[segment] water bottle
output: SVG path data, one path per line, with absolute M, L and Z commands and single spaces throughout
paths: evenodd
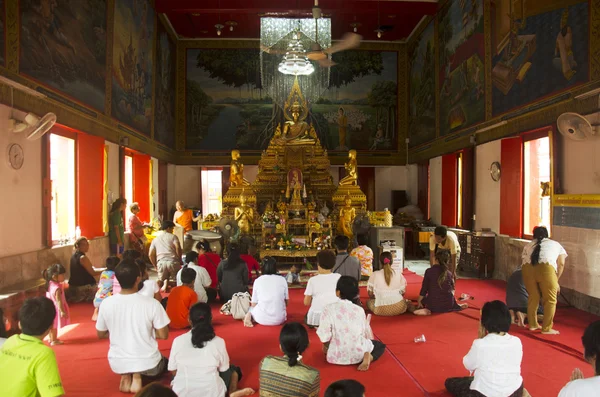
M 426 342 L 426 338 L 425 335 L 422 334 L 422 335 L 415 337 L 414 340 L 415 343 L 424 343 Z
M 79 239 L 81 236 L 81 230 L 79 226 L 77 226 L 75 232 L 75 239 Z

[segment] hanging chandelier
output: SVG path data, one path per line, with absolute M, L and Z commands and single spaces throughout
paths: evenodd
M 284 74 L 297 76 L 300 75 L 311 75 L 314 71 L 314 66 L 307 57 L 305 49 L 300 40 L 300 32 L 295 32 L 294 37 L 290 42 L 288 46 L 288 50 L 279 64 L 278 71 Z

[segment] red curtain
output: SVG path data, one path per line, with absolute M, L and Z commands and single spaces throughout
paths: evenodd
M 500 233 L 515 237 L 521 237 L 523 214 L 522 208 L 523 196 L 523 173 L 522 169 L 523 157 L 522 138 L 520 137 L 508 138 L 501 140 L 501 157 L 500 202 Z
M 150 207 L 151 203 L 150 196 L 150 166 L 151 156 L 135 153 L 133 157 L 133 200 L 138 203 L 140 207 L 140 211 L 138 215 L 139 219 L 143 222 L 147 222 L 150 221 Z
M 457 154 L 450 154 L 442 157 L 442 201 L 441 216 L 442 224 L 449 227 L 455 227 L 457 224 L 457 201 L 458 197 L 457 186 Z
M 102 211 L 103 195 L 104 163 L 104 146 L 105 142 L 103 138 L 83 133 L 77 134 L 77 143 L 76 160 L 77 168 L 76 177 L 77 181 L 76 185 L 77 195 L 77 225 L 80 227 L 82 235 L 87 237 L 92 238 L 104 235 L 103 228 L 103 215 Z

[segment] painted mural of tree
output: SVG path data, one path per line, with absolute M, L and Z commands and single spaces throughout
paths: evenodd
M 187 80 L 186 91 L 186 99 L 187 113 L 189 116 L 188 125 L 194 129 L 200 127 L 202 120 L 203 110 L 212 103 L 212 98 L 205 93 L 197 82 Z
M 246 86 L 248 91 L 252 94 L 254 89 L 261 89 L 260 76 L 260 63 L 259 50 L 249 49 L 203 49 L 198 52 L 196 59 L 196 66 L 203 69 L 209 73 L 209 77 L 217 80 L 229 87 L 240 88 L 241 94 L 241 87 Z
M 395 112 L 397 104 L 397 84 L 391 81 L 378 81 L 373 84 L 371 91 L 368 96 L 368 104 L 376 109 L 376 124 L 383 123 L 385 122 L 385 137 L 393 139 L 395 136 Z
M 380 75 L 384 68 L 382 53 L 378 51 L 366 51 L 345 51 L 333 54 L 332 59 L 337 64 L 331 68 L 330 81 L 330 87 L 340 88 L 353 82 L 358 78 L 374 74 Z

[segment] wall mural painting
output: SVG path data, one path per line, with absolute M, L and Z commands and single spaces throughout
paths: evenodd
M 163 26 L 159 22 L 158 26 L 156 60 L 156 70 L 157 72 L 155 90 L 155 110 L 154 114 L 155 120 L 154 135 L 154 139 L 162 144 L 174 149 L 175 143 L 175 80 L 176 48 Z
M 152 69 L 154 22 L 154 11 L 147 0 L 120 0 L 115 2 L 115 13 L 112 76 L 112 105 L 111 114 L 117 120 L 132 127 L 145 134 L 150 135 L 152 112 Z
M 484 69 L 485 59 L 485 47 L 483 23 L 483 0 L 451 0 L 441 12 L 438 21 L 438 25 L 440 68 L 440 134 L 445 135 L 464 128 L 484 120 L 485 114 Z
M 522 0 L 498 0 L 492 11 L 492 50 L 493 114 L 497 115 L 587 81 L 589 77 L 588 50 L 589 25 L 588 20 L 589 15 L 587 2 L 564 7 L 560 7 L 560 2 L 554 1 L 558 5 L 548 12 L 549 6 L 545 1 L 539 0 L 528 1 Z
M 37 0 L 20 0 L 20 72 L 77 100 L 100 111 L 104 112 L 106 71 L 106 27 L 107 21 L 106 8 L 106 0 L 91 0 L 87 1 L 69 0 L 42 1 Z M 1 52 L 4 56 L 4 42 Z
M 410 105 L 409 110 L 409 146 L 412 147 L 434 140 L 436 135 L 435 110 L 435 87 L 434 34 L 434 21 L 431 21 L 423 31 L 415 44 L 412 52 L 409 56 L 409 101 Z
M 273 126 L 284 121 L 282 110 L 262 88 L 260 78 L 259 51 L 252 49 L 192 49 L 187 51 L 186 84 L 186 147 L 190 150 L 230 150 L 234 148 L 258 151 L 266 148 L 273 133 Z M 313 123 L 322 144 L 329 150 L 395 151 L 397 147 L 397 53 L 374 51 L 346 51 L 334 55 L 335 66 L 331 69 L 330 86 L 315 103 L 309 104 L 310 110 L 307 122 Z M 340 125 L 345 126 L 346 133 L 345 146 L 340 142 Z

